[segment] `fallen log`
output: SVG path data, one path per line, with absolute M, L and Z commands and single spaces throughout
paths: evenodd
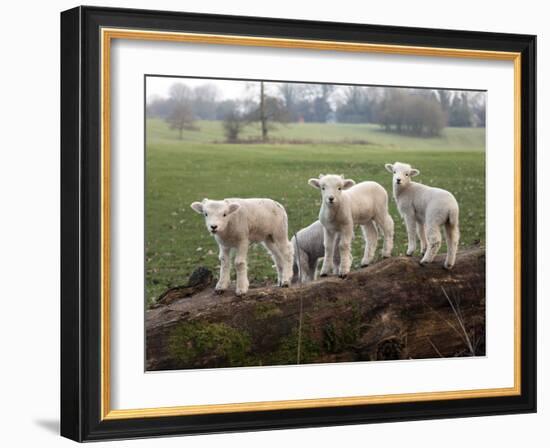
M 323 278 L 308 284 L 285 288 L 269 287 L 251 288 L 246 296 L 238 297 L 231 291 L 216 296 L 211 284 L 202 283 L 195 293 L 187 287 L 173 288 L 164 301 L 146 312 L 146 370 L 157 370 L 361 361 L 469 356 L 483 356 L 485 352 L 485 250 L 480 247 L 459 251 L 455 268 L 451 272 L 442 268 L 443 255 L 439 255 L 433 264 L 421 267 L 416 257 L 394 257 L 353 272 L 345 279 L 334 277 Z

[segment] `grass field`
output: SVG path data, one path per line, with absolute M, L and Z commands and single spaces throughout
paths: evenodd
M 460 205 L 461 247 L 485 242 L 485 131 L 477 128 L 447 128 L 438 138 L 420 138 L 384 133 L 376 125 L 326 124 L 295 124 L 280 126 L 269 135 L 277 141 L 298 141 L 302 143 L 225 144 L 221 122 L 198 122 L 199 131 L 185 131 L 182 140 L 162 120 L 148 119 L 146 149 L 146 299 L 149 304 L 167 288 L 185 283 L 190 273 L 201 264 L 218 272 L 217 243 L 206 231 L 203 218 L 190 209 L 190 203 L 204 198 L 219 199 L 226 197 L 270 197 L 284 205 L 288 214 L 290 235 L 317 219 L 320 203 L 320 193 L 306 184 L 307 180 L 322 173 L 342 173 L 356 181 L 373 180 L 384 186 L 391 196 L 391 176 L 384 168 L 385 163 L 397 161 L 410 163 L 422 171 L 417 181 L 447 189 L 455 195 Z M 249 275 L 251 283 L 273 281 L 276 277 L 270 258 L 262 246 L 253 246 L 249 252 Z M 402 254 L 406 247 L 406 231 L 392 198 L 389 209 L 395 222 L 395 255 Z M 358 266 L 362 255 L 363 241 L 358 230 L 353 243 L 354 267 Z M 243 138 L 259 136 L 258 129 L 249 126 Z

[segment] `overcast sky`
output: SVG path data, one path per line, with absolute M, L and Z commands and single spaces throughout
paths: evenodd
M 146 96 L 148 104 L 153 98 L 160 97 L 168 98 L 169 94 L 169 90 L 172 85 L 179 82 L 184 84 L 192 88 L 207 84 L 212 84 L 216 86 L 219 95 L 218 100 L 235 99 L 242 99 L 250 96 L 255 89 L 257 89 L 258 82 L 250 81 L 208 79 L 204 78 L 161 77 L 156 76 L 147 76 L 146 81 Z M 470 95 L 476 95 L 478 92 L 471 92 Z
M 183 83 L 192 88 L 206 84 L 214 84 L 218 89 L 221 99 L 234 99 L 246 97 L 246 91 L 248 82 L 244 81 L 236 81 L 218 80 L 199 78 L 183 78 L 161 77 L 154 77 L 148 76 L 146 84 L 146 92 L 148 101 L 153 97 L 168 97 L 170 87 L 174 84 L 179 82 Z

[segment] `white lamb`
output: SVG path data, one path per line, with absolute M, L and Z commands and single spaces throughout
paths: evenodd
M 273 257 L 277 270 L 279 287 L 289 287 L 292 275 L 293 247 L 288 239 L 288 223 L 286 211 L 282 205 L 270 199 L 259 198 L 249 199 L 232 198 L 217 201 L 205 199 L 201 202 L 195 202 L 191 204 L 192 209 L 198 213 L 204 215 L 207 230 L 214 236 L 219 246 L 220 278 L 215 288 L 217 293 L 221 293 L 229 287 L 231 263 L 230 254 L 231 249 L 235 249 L 235 267 L 237 276 L 236 287 L 236 295 L 243 295 L 248 291 L 249 283 L 247 273 L 247 254 L 250 243 L 258 242 L 263 244 Z
M 338 270 L 338 275 L 343 278 L 349 273 L 352 261 L 351 242 L 353 237 L 354 225 L 360 225 L 366 243 L 361 263 L 362 267 L 369 265 L 374 257 L 378 236 L 377 224 L 384 233 L 384 246 L 382 252 L 382 257 L 390 257 L 393 246 L 394 223 L 388 212 L 388 196 L 384 188 L 376 182 L 362 182 L 356 185 L 352 179 L 345 179 L 343 175 L 329 175 L 320 175 L 318 179 L 312 178 L 307 182 L 313 187 L 321 190 L 322 202 L 319 215 L 319 219 L 324 228 L 324 245 L 325 251 L 323 264 L 320 276 L 327 276 L 333 269 L 334 263 L 333 259 L 337 238 L 340 238 L 338 244 L 340 259 Z
M 428 186 L 412 181 L 411 178 L 420 174 L 419 170 L 412 167 L 408 164 L 397 162 L 393 164 L 385 164 L 386 169 L 393 174 L 393 192 L 398 209 L 406 224 L 408 239 L 407 255 L 411 256 L 416 248 L 416 233 L 420 240 L 423 257 L 419 263 L 424 264 L 432 262 L 441 245 L 441 237 L 440 226 L 444 225 L 446 230 L 447 254 L 443 267 L 450 269 L 454 267 L 459 240 L 459 206 L 454 196 L 448 191 L 438 188 Z
M 297 282 L 306 283 L 314 280 L 318 260 L 324 257 L 324 235 L 323 226 L 318 219 L 315 222 L 297 232 L 291 239 L 294 249 L 293 278 L 293 283 Z M 334 264 L 339 265 L 339 254 L 335 251 L 334 258 Z M 336 244 L 339 243 L 337 238 Z

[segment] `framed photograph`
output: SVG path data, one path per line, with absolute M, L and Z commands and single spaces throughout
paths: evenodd
M 536 412 L 536 321 L 535 36 L 119 9 L 80 7 L 61 13 L 61 120 L 62 222 L 61 434 L 78 441 Z

